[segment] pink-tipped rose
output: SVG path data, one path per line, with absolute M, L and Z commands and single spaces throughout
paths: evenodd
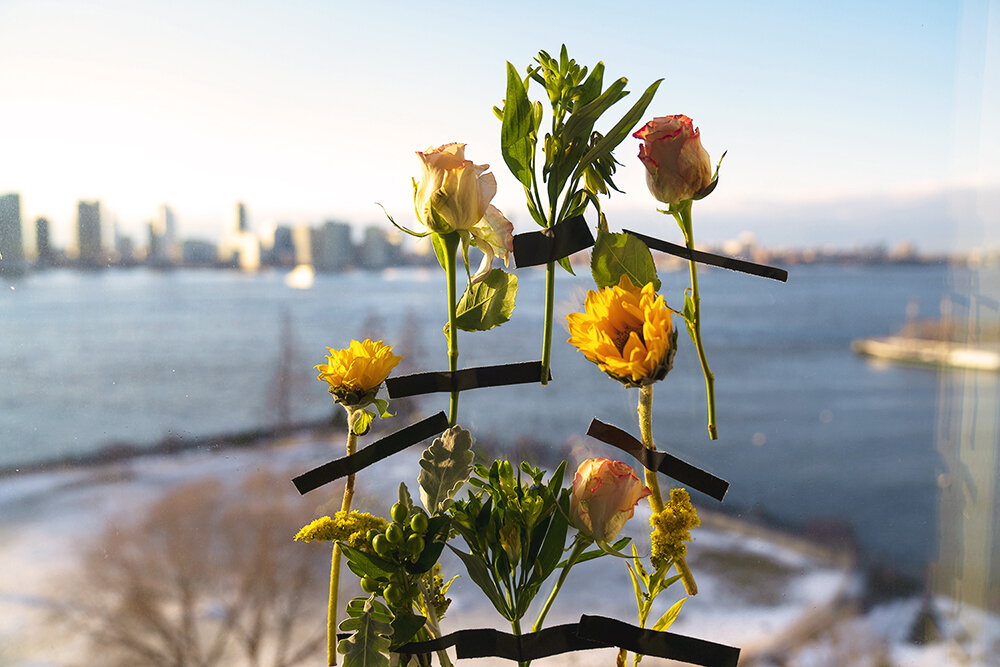
M 639 148 L 639 158 L 646 167 L 647 184 L 651 193 L 658 201 L 668 204 L 676 204 L 692 198 L 711 183 L 713 174 L 709 155 L 701 145 L 699 129 L 694 127 L 692 119 L 683 115 L 655 117 L 632 135 L 644 141 Z
M 464 157 L 465 143 L 449 143 L 417 154 L 423 169 L 421 181 L 414 181 L 414 197 L 417 216 L 426 228 L 433 232 L 444 234 L 457 231 L 483 251 L 484 261 L 472 282 L 482 279 L 489 271 L 494 255 L 499 254 L 507 263 L 512 249 L 513 226 L 491 202 L 497 191 L 495 176 L 487 171 L 489 164 L 477 165 Z
M 635 505 L 650 494 L 650 490 L 641 482 L 633 469 L 625 463 L 604 458 L 596 459 L 591 458 L 581 463 L 576 473 L 572 487 L 570 514 L 573 525 L 584 534 L 596 540 L 607 542 L 613 540 L 627 521 L 633 516 Z

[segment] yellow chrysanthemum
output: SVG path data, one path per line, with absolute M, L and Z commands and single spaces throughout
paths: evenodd
M 353 340 L 348 348 L 339 350 L 328 348 L 329 354 L 326 363 L 315 366 L 319 372 L 318 379 L 329 383 L 329 390 L 339 402 L 349 405 L 364 404 L 366 398 L 370 400 L 372 395 L 402 358 L 393 354 L 391 346 L 386 345 L 381 341 L 373 341 L 367 339 L 361 342 Z
M 333 518 L 325 516 L 312 522 L 300 530 L 294 539 L 298 541 L 310 542 L 315 541 L 334 541 L 343 542 L 354 548 L 366 551 L 372 551 L 366 536 L 369 530 L 373 529 L 381 532 L 385 530 L 389 523 L 385 519 L 366 513 L 354 511 L 347 512 L 342 510 L 337 512 Z
M 567 316 L 570 334 L 569 342 L 611 377 L 629 386 L 642 386 L 662 379 L 671 368 L 676 348 L 676 331 L 673 327 L 671 317 L 673 311 L 666 306 L 662 296 L 657 295 L 651 283 L 641 288 L 634 286 L 627 275 L 623 274 L 618 285 L 587 293 L 584 313 L 573 313 Z
M 700 525 L 700 520 L 687 492 L 685 489 L 672 489 L 669 500 L 662 511 L 651 516 L 650 523 L 654 529 L 651 535 L 652 559 L 653 566 L 658 568 L 670 561 L 676 561 L 686 556 L 687 548 L 686 542 L 691 541 L 690 530 Z

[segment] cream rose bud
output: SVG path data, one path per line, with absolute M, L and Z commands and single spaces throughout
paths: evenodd
M 692 119 L 683 115 L 655 117 L 632 135 L 644 141 L 639 148 L 639 158 L 646 167 L 647 186 L 657 200 L 667 204 L 676 204 L 692 198 L 712 182 L 712 168 L 709 155 L 701 145 L 699 129 L 694 127 Z
M 465 143 L 450 143 L 439 147 L 417 153 L 423 168 L 422 177 L 415 187 L 415 207 L 418 218 L 431 231 L 441 233 L 470 229 L 483 218 L 497 189 L 495 178 L 491 173 L 486 173 L 488 165 L 477 165 L 464 158 Z
M 580 532 L 596 540 L 607 542 L 613 540 L 627 521 L 633 516 L 635 505 L 642 499 L 650 495 L 650 490 L 641 482 L 633 469 L 625 463 L 604 458 L 597 459 L 591 458 L 581 463 L 573 480 L 570 508 L 571 521 Z

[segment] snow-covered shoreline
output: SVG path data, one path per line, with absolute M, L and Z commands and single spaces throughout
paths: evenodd
M 0 646 L 0 664 L 36 667 L 58 667 L 80 658 L 80 639 L 62 637 L 51 628 L 48 611 L 57 594 L 54 589 L 73 569 L 80 545 L 100 534 L 109 521 L 135 519 L 162 494 L 198 478 L 236 481 L 261 471 L 297 474 L 339 456 L 339 444 L 304 434 L 253 448 L 187 451 L 167 456 L 147 456 L 105 464 L 8 476 L 0 482 Z M 797 624 L 821 610 L 834 609 L 858 587 L 857 577 L 847 562 L 820 558 L 815 550 L 798 547 L 794 536 L 776 540 L 776 534 L 705 514 L 704 526 L 698 530 L 688 558 L 699 581 L 700 594 L 689 601 L 671 631 L 743 648 L 746 659 L 764 659 L 776 639 L 796 630 Z M 602 560 L 575 569 L 548 620 L 552 624 L 575 621 L 581 613 L 597 613 L 633 621 L 635 613 L 633 596 L 625 568 Z M 887 646 L 890 655 L 906 664 L 947 664 L 948 642 L 919 649 L 907 646 L 897 626 L 914 601 L 901 600 L 872 610 L 867 616 L 852 621 L 877 638 L 872 645 Z M 415 488 L 417 450 L 399 454 L 360 475 L 362 492 L 390 503 L 400 480 Z M 443 625 L 445 632 L 466 627 L 501 626 L 494 611 L 467 578 L 460 578 L 450 593 L 455 601 Z M 545 659 L 539 665 L 604 664 L 612 660 L 613 650 L 600 650 Z M 795 664 L 829 664 L 832 648 L 821 638 L 799 647 Z M 639 534 L 645 529 L 649 511 L 640 506 L 629 528 Z M 982 626 L 988 637 L 1000 637 L 996 618 L 983 615 Z M 589 579 L 602 585 L 582 586 Z M 316 504 L 325 500 L 317 491 Z M 445 563 L 458 572 L 457 563 Z M 288 493 L 296 494 L 289 481 Z

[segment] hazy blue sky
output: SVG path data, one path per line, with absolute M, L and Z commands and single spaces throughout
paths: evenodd
M 126 232 L 137 233 L 163 202 L 175 209 L 183 234 L 215 238 L 239 199 L 246 202 L 255 226 L 339 218 L 360 224 L 380 221 L 379 200 L 401 221 L 412 217 L 411 177 L 419 174 L 414 151 L 452 141 L 466 142 L 469 159 L 491 163 L 501 185 L 496 202 L 521 231 L 531 230 L 521 191 L 498 154 L 499 125 L 490 109 L 503 97 L 507 59 L 523 69 L 540 47 L 553 52 L 564 42 L 578 63 L 605 62 L 609 78 L 625 75 L 636 94 L 657 78 L 666 78 L 647 115 L 683 113 L 693 117 L 713 158 L 728 149 L 719 189 L 695 208 L 699 239 L 719 241 L 749 230 L 768 244 L 896 242 L 910 238 L 927 250 L 1000 243 L 1000 129 L 1000 0 L 953 2 L 550 2 L 497 3 L 288 1 L 272 2 L 0 0 L 0 192 L 19 191 L 26 220 L 43 214 L 54 222 L 59 243 L 71 242 L 76 199 L 100 199 Z M 624 163 L 617 181 L 625 191 L 608 204 L 612 225 L 658 230 L 664 223 L 645 187 L 635 139 L 628 139 L 615 155 Z M 622 114 L 635 94 L 614 108 Z

